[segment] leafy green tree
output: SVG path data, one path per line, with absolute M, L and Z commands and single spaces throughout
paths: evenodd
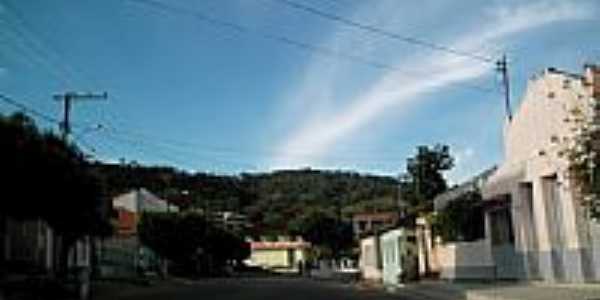
M 138 229 L 139 238 L 142 243 L 161 256 L 184 268 L 185 272 L 198 274 L 223 267 L 231 261 L 241 261 L 247 258 L 250 254 L 249 244 L 244 241 L 240 236 L 207 223 L 206 219 L 202 214 L 194 213 L 177 214 L 169 213 L 144 213 L 141 218 Z
M 443 192 L 447 189 L 447 184 L 442 172 L 451 169 L 454 165 L 454 160 L 450 154 L 448 145 L 436 145 L 432 147 L 426 146 L 418 146 L 416 156 L 407 159 L 406 173 L 400 177 L 400 192 L 402 199 L 408 203 L 415 211 L 430 211 L 433 207 L 433 199 L 439 194 Z
M 600 105 L 596 104 L 590 115 L 580 108 L 575 108 L 570 111 L 571 115 L 567 120 L 572 126 L 573 137 L 565 140 L 565 147 L 560 154 L 566 157 L 569 163 L 569 173 L 571 181 L 575 187 L 580 197 L 582 205 L 587 208 L 591 217 L 600 219 Z
M 478 239 L 483 238 L 484 234 L 484 215 L 481 194 L 479 191 L 470 191 L 448 203 L 448 205 L 435 216 L 433 224 L 435 235 L 439 235 L 444 242 L 471 241 Z
M 290 225 L 290 231 L 294 234 L 302 236 L 305 240 L 310 242 L 320 250 L 321 256 L 326 257 L 337 257 L 347 253 L 353 245 L 353 238 L 352 227 L 350 223 L 339 219 L 323 210 L 314 210 L 295 219 Z

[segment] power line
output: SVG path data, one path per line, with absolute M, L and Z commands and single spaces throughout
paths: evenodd
M 357 62 L 374 68 L 387 70 L 405 74 L 408 76 L 428 76 L 430 72 L 426 73 L 414 70 L 409 70 L 360 56 L 334 50 L 306 42 L 296 40 L 282 35 L 260 32 L 239 24 L 233 22 L 221 20 L 221 19 L 204 14 L 196 10 L 189 9 L 171 5 L 160 1 L 152 0 L 127 0 L 129 1 L 152 7 L 166 12 L 187 15 L 214 26 L 226 28 L 239 33 L 254 34 L 258 37 L 287 45 L 302 50 L 330 57 L 339 58 L 351 62 Z M 497 92 L 495 89 L 474 85 L 462 83 L 454 83 L 450 86 L 455 86 L 486 93 L 493 93 Z
M 1 100 L 11 105 L 16 107 L 25 112 L 27 112 L 40 118 L 48 122 L 58 124 L 60 125 L 61 121 L 58 119 L 41 112 L 34 109 L 8 96 L 1 94 L 0 95 L 0 100 Z
M 148 156 L 154 156 L 171 163 L 181 166 L 189 165 L 189 159 L 183 157 L 182 155 L 195 157 L 199 158 L 205 162 L 210 162 L 216 164 L 230 165 L 252 169 L 256 169 L 255 165 L 249 163 L 212 157 L 207 158 L 203 156 L 198 152 L 188 149 L 178 148 L 172 145 L 165 145 L 146 140 L 141 140 L 133 138 L 131 136 L 113 131 L 112 132 L 104 131 L 104 132 L 108 138 L 121 143 L 125 143 L 135 147 L 135 149 L 143 155 Z M 152 154 L 149 154 L 144 151 L 149 148 L 152 148 Z M 174 155 L 174 152 L 177 152 L 181 155 Z
M 76 123 L 72 123 L 72 126 L 81 130 L 75 133 L 76 138 L 81 139 L 83 135 L 93 132 L 102 132 L 112 137 L 120 137 L 121 142 L 125 139 L 129 142 L 133 144 L 150 146 L 154 148 L 169 149 L 197 157 L 204 157 L 201 152 L 196 149 L 192 150 L 190 147 L 200 148 L 204 151 L 205 155 L 213 154 L 230 155 L 236 155 L 249 154 L 238 149 L 219 147 L 210 147 L 206 145 L 201 145 L 194 143 L 181 141 L 170 139 L 161 139 L 146 134 L 135 132 L 131 130 L 117 129 L 113 127 L 101 125 L 90 126 L 89 124 Z M 36 110 L 10 97 L 0 94 L 0 100 L 1 100 L 31 114 L 39 117 L 51 123 L 59 125 L 63 122 L 58 119 Z M 253 153 L 262 156 L 276 156 L 286 154 L 269 151 Z M 251 164 L 239 161 L 225 160 L 217 158 L 223 162 L 240 165 L 252 166 Z M 371 161 L 371 159 L 362 159 L 347 157 L 338 157 L 336 158 L 355 161 Z M 295 157 L 314 157 L 309 153 L 297 153 L 291 155 Z M 87 148 L 95 148 L 87 143 Z M 216 159 L 212 156 L 211 159 Z
M 295 9 L 301 10 L 331 21 L 338 22 L 346 25 L 393 39 L 416 45 L 438 51 L 446 52 L 451 54 L 469 58 L 488 63 L 495 63 L 496 60 L 492 58 L 471 52 L 455 49 L 450 47 L 438 44 L 418 38 L 406 35 L 402 35 L 373 26 L 342 17 L 338 15 L 303 4 L 288 0 L 272 0 L 274 1 Z
M 169 139 L 162 139 L 129 130 L 117 129 L 109 126 L 99 125 L 90 126 L 89 124 L 73 123 L 72 126 L 81 130 L 76 131 L 73 136 L 75 141 L 91 151 L 94 156 L 98 156 L 97 146 L 83 140 L 83 135 L 93 132 L 105 133 L 104 136 L 114 141 L 127 144 L 134 147 L 139 152 L 146 156 L 151 156 L 158 157 L 168 162 L 183 166 L 189 163 L 183 156 L 188 157 L 195 157 L 205 161 L 210 161 L 213 163 L 234 165 L 240 167 L 247 167 L 251 169 L 259 169 L 255 164 L 234 159 L 230 159 L 232 155 L 238 157 L 245 154 L 256 155 L 263 157 L 269 157 L 283 155 L 291 155 L 288 153 L 267 151 L 251 153 L 232 148 L 214 147 Z M 0 100 L 19 108 L 24 111 L 37 116 L 51 123 L 60 125 L 62 121 L 34 109 L 7 96 L 0 94 Z M 339 160 L 350 161 L 355 164 L 384 165 L 389 165 L 384 161 L 396 161 L 400 162 L 402 159 L 393 159 L 387 158 L 371 159 L 364 156 L 360 158 L 347 156 L 343 157 L 337 155 L 327 157 Z M 308 158 L 317 156 L 309 153 L 294 153 L 290 156 L 298 158 L 304 157 Z M 152 148 L 153 155 L 141 150 L 143 148 Z M 176 158 L 172 155 L 176 152 L 181 155 Z M 230 157 L 216 157 L 213 155 L 225 155 Z M 106 145 L 106 140 L 103 140 L 101 144 Z M 165 154 L 164 150 L 168 151 L 169 154 Z
M 7 18 L 7 28 L 12 28 L 17 39 L 20 39 L 23 46 L 30 51 L 31 56 L 36 57 L 33 59 L 40 61 L 51 75 L 55 76 L 61 83 L 70 86 L 74 84 L 74 72 L 72 72 L 59 56 L 48 50 L 45 51 L 44 48 L 48 48 L 48 43 L 43 41 L 31 28 L 31 27 L 20 12 L 9 5 L 7 5 L 8 14 L 7 15 L 12 18 L 15 24 L 11 25 Z
M 356 155 L 345 156 L 335 155 L 334 156 L 328 155 L 324 156 L 312 153 L 311 151 L 299 151 L 291 153 L 284 151 L 273 149 L 255 149 L 254 151 L 242 150 L 238 148 L 218 146 L 197 143 L 192 141 L 186 141 L 169 138 L 162 138 L 144 133 L 127 129 L 117 128 L 110 126 L 102 126 L 90 130 L 98 131 L 103 130 L 117 135 L 124 136 L 141 141 L 141 143 L 151 143 L 160 147 L 173 149 L 182 152 L 193 153 L 193 155 L 198 155 L 202 154 L 206 155 L 233 156 L 239 156 L 248 155 L 254 157 L 261 157 L 276 158 L 286 156 L 290 156 L 296 158 L 331 158 L 344 161 L 360 162 L 373 161 L 396 161 L 398 158 L 391 158 L 390 153 L 394 155 L 401 151 L 387 151 L 382 155 L 382 151 L 377 151 L 375 156 L 368 152 L 362 151 Z M 371 157 L 378 157 L 376 160 Z M 349 151 L 342 151 L 346 153 Z

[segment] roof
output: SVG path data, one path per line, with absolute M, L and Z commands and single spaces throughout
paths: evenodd
M 525 166 L 522 164 L 513 164 L 511 165 L 503 165 L 491 176 L 482 189 L 482 194 L 483 198 L 487 201 L 506 194 L 510 194 L 514 187 L 516 185 L 524 179 L 525 175 Z
M 352 216 L 353 220 L 370 220 L 374 219 L 381 220 L 394 219 L 398 217 L 398 213 L 394 212 L 377 212 L 375 213 L 357 213 Z
M 495 174 L 498 168 L 495 165 L 461 184 L 452 188 L 445 192 L 435 197 L 434 202 L 434 209 L 437 211 L 444 209 L 450 202 L 455 200 L 465 194 L 472 192 L 480 191 L 493 174 Z
M 278 241 L 276 242 L 250 242 L 250 246 L 252 250 L 275 250 L 296 249 L 305 249 L 310 248 L 311 244 L 307 242 L 301 241 Z
M 550 67 L 545 70 L 546 73 L 560 74 L 570 78 L 575 79 L 581 80 L 584 79 L 584 76 L 580 74 L 573 73 L 568 71 L 558 69 L 553 67 Z
M 175 212 L 179 210 L 177 207 L 160 198 L 144 188 L 137 190 L 133 190 L 129 192 L 113 198 L 113 207 L 123 209 L 127 211 L 136 213 L 143 212 L 164 212 L 171 211 Z

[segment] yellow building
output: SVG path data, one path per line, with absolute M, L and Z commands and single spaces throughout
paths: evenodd
M 250 265 L 262 267 L 273 271 L 288 272 L 293 272 L 298 271 L 298 267 L 300 263 L 304 263 L 308 258 L 308 252 L 310 248 L 311 244 L 300 239 L 293 241 L 285 238 L 281 238 L 277 241 L 254 241 L 250 242 L 251 248 L 251 255 L 249 260 L 247 263 Z

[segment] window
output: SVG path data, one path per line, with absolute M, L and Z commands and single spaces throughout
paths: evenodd
M 359 230 L 362 231 L 366 230 L 367 225 L 366 221 L 359 221 L 358 224 Z
M 554 99 L 556 95 L 554 92 L 549 92 L 548 94 L 548 98 L 550 99 Z

